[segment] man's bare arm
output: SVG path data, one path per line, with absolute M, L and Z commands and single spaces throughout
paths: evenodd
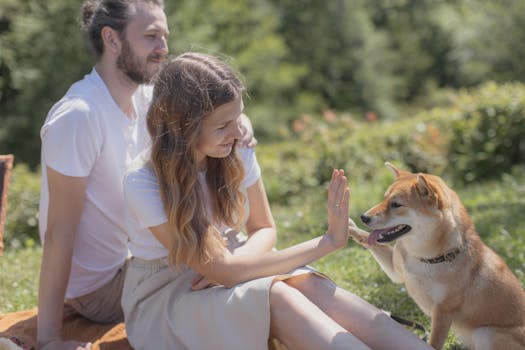
M 62 325 L 64 301 L 67 284 L 70 273 L 74 242 L 85 199 L 88 178 L 67 176 L 47 167 L 47 177 L 49 193 L 49 204 L 47 226 L 43 249 L 43 255 L 40 275 L 39 294 L 38 317 L 37 325 L 39 349 L 90 349 L 90 344 L 83 348 L 81 343 L 72 341 L 64 342 L 60 340 Z

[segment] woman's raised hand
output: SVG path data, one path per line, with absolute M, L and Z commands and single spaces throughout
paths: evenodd
M 340 170 L 334 169 L 331 180 L 328 193 L 328 226 L 327 235 L 336 247 L 341 247 L 345 246 L 348 240 L 349 200 L 349 188 L 347 185 L 347 180 L 344 174 L 344 170 Z

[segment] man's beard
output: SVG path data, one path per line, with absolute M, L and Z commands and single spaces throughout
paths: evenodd
M 131 81 L 137 84 L 143 84 L 151 82 L 156 72 L 152 73 L 147 71 L 147 60 L 145 63 L 141 63 L 139 59 L 132 49 L 128 41 L 125 37 L 122 41 L 122 48 L 121 52 L 116 61 L 117 68 L 121 70 Z

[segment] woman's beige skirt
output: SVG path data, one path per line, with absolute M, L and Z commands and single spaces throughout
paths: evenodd
M 132 346 L 137 350 L 180 350 L 184 349 L 199 350 L 258 350 L 268 349 L 269 328 L 270 322 L 269 295 L 270 287 L 275 279 L 282 280 L 295 275 L 318 272 L 307 267 L 296 269 L 289 274 L 256 279 L 239 284 L 232 288 L 214 287 L 198 291 L 191 291 L 191 282 L 197 273 L 187 268 L 178 272 L 167 266 L 166 259 L 146 260 L 132 258 L 127 272 L 122 299 L 123 308 L 128 338 Z

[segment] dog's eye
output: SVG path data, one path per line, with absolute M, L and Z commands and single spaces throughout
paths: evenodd
M 393 208 L 398 208 L 402 206 L 402 205 L 397 202 L 393 201 L 390 203 L 390 207 Z

